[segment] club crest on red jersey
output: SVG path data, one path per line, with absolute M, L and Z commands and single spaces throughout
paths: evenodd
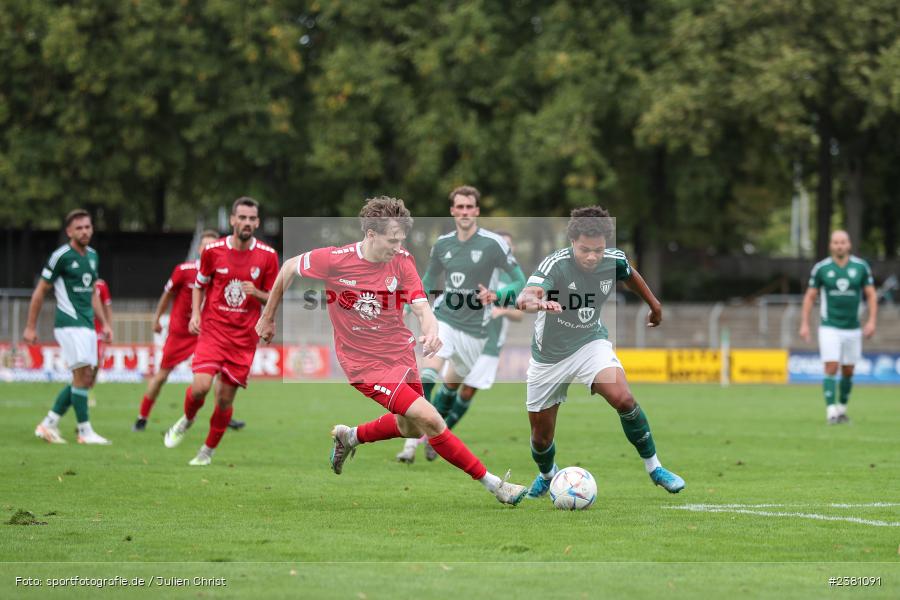
M 363 320 L 372 320 L 378 317 L 381 312 L 381 304 L 374 293 L 370 292 L 363 292 L 356 300 L 353 305 L 353 307 L 358 313 Z
M 250 274 L 251 278 L 255 280 L 259 277 L 260 273 L 260 271 L 259 267 L 255 266 L 250 269 Z
M 236 308 L 242 305 L 246 297 L 241 285 L 241 281 L 238 279 L 232 279 L 226 286 L 223 293 L 227 304 L 232 308 Z
M 394 276 L 390 276 L 385 279 L 385 283 L 388 291 L 392 293 L 396 290 L 398 282 L 397 278 Z

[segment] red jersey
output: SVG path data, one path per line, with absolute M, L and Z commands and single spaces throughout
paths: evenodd
M 260 316 L 262 305 L 255 297 L 246 295 L 242 288 L 242 282 L 252 282 L 257 289 L 267 292 L 271 290 L 279 270 L 277 253 L 270 247 L 253 238 L 248 249 L 243 251 L 234 249 L 229 236 L 208 245 L 202 253 L 196 279 L 196 285 L 207 288 L 201 319 L 202 337 L 210 336 L 225 347 L 255 348 L 259 338 L 255 331 L 255 326 Z
M 98 279 L 95 283 L 95 291 L 99 294 L 100 301 L 103 306 L 110 306 L 112 303 L 110 292 L 107 283 L 102 279 Z M 96 333 L 102 333 L 103 329 L 100 319 L 95 315 L 94 323 Z
M 168 329 L 168 335 L 182 337 L 191 335 L 188 328 L 191 315 L 192 303 L 192 290 L 196 285 L 195 283 L 200 261 L 196 260 L 182 263 L 176 266 L 165 285 L 165 291 L 172 293 L 173 297 Z
M 351 376 L 374 363 L 394 363 L 414 347 L 416 339 L 403 322 L 403 304 L 428 301 L 412 255 L 401 248 L 390 261 L 384 263 L 370 262 L 362 257 L 362 241 L 342 247 L 328 247 L 316 249 L 300 255 L 297 269 L 300 276 L 324 280 L 326 284 L 327 308 L 333 325 L 336 354 L 346 373 Z

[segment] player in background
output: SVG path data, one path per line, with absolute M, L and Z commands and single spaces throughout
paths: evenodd
M 233 203 L 230 220 L 232 234 L 206 246 L 201 256 L 192 295 L 191 317 L 188 326 L 190 333 L 199 336 L 192 361 L 193 381 L 185 393 L 184 415 L 165 433 L 164 444 L 171 449 L 180 444 L 202 405 L 216 375 L 220 378 L 215 391 L 216 407 L 210 419 L 210 428 L 205 443 L 189 464 L 193 466 L 208 466 L 232 416 L 237 387 L 245 388 L 258 342 L 255 326 L 278 272 L 278 259 L 275 250 L 257 240 L 253 235 L 259 225 L 258 203 L 250 197 L 240 197 Z
M 434 313 L 437 319 L 442 346 L 435 356 L 423 359 L 422 380 L 425 398 L 432 402 L 445 420 L 454 408 L 467 408 L 471 396 L 458 402 L 457 397 L 461 383 L 469 375 L 483 351 L 488 335 L 486 324 L 491 320 L 492 303 L 499 299 L 500 306 L 512 307 L 516 296 L 525 285 L 525 277 L 505 240 L 497 234 L 478 226 L 480 191 L 471 186 L 460 186 L 449 193 L 450 213 L 455 223 L 455 230 L 439 237 L 432 248 L 428 266 L 422 280 L 426 290 L 431 291 L 440 281 L 442 293 L 435 301 Z M 397 458 L 403 462 L 414 461 L 416 440 L 410 440 Z M 510 283 L 500 288 L 494 272 L 507 273 Z M 432 392 L 443 371 L 444 381 L 432 400 Z M 436 458 L 436 453 L 426 443 L 426 456 L 430 461 Z
M 467 412 L 477 391 L 490 389 L 495 381 L 499 362 L 499 356 L 506 337 L 510 321 L 521 322 L 524 314 L 513 306 L 494 305 L 491 309 L 491 319 L 486 328 L 486 339 L 481 353 L 470 371 L 463 381 L 445 418 L 448 428 L 453 429 Z M 415 459 L 416 447 L 425 441 L 424 438 L 412 438 L 406 440 L 403 450 L 396 457 L 399 462 L 412 463 Z M 513 283 L 512 278 L 503 269 L 495 269 L 492 281 L 497 280 L 501 289 Z M 507 232 L 496 231 L 510 248 L 510 253 L 514 255 L 514 251 L 511 234 Z M 429 444 L 426 448 L 426 458 L 433 461 L 437 456 Z M 449 363 L 445 363 L 445 370 L 451 367 Z M 493 295 L 489 300 L 494 301 Z
M 148 382 L 147 388 L 140 405 L 138 418 L 131 429 L 137 432 L 145 430 L 150 413 L 163 385 L 167 380 L 173 369 L 192 355 L 196 346 L 198 336 L 189 332 L 188 327 L 191 315 L 192 293 L 200 263 L 200 258 L 175 266 L 158 301 L 154 317 L 154 332 L 158 333 L 162 331 L 161 319 L 171 302 L 172 307 L 169 320 L 168 331 L 158 368 Z M 203 249 L 220 238 L 218 232 L 211 230 L 204 230 L 201 235 L 197 252 L 202 255 Z
M 31 298 L 23 340 L 29 345 L 37 342 L 36 324 L 46 293 L 53 287 L 56 298 L 54 336 L 61 348 L 63 359 L 72 373 L 72 383 L 61 390 L 52 408 L 35 430 L 35 435 L 51 443 L 66 443 L 59 432 L 59 422 L 70 406 L 74 407 L 77 421 L 78 443 L 106 445 L 111 443 L 94 431 L 89 420 L 88 392 L 94 382 L 94 371 L 98 359 L 97 334 L 94 328 L 94 318 L 97 314 L 102 324 L 101 333 L 107 339 L 112 339 L 112 331 L 93 288 L 98 278 L 99 258 L 97 252 L 88 245 L 93 233 L 91 217 L 85 209 L 75 209 L 65 217 L 65 231 L 70 241 L 53 252 L 41 272 L 41 276 Z
M 821 290 L 820 305 L 821 321 L 818 332 L 819 349 L 824 366 L 823 392 L 826 404 L 826 418 L 828 424 L 848 423 L 847 406 L 850 396 L 855 365 L 862 357 L 862 337 L 870 338 L 876 332 L 877 310 L 877 296 L 871 269 L 866 261 L 851 254 L 851 241 L 846 231 L 836 229 L 830 237 L 830 256 L 817 263 L 812 269 L 807 289 L 803 301 L 799 334 L 805 341 L 810 342 L 809 318 L 813 305 Z M 864 294 L 866 299 L 868 318 L 860 329 L 860 301 Z M 840 383 L 836 378 L 839 366 L 841 373 Z
M 686 487 L 683 479 L 661 466 L 647 418 L 630 391 L 623 369 L 608 338 L 608 332 L 600 319 L 602 305 L 615 290 L 615 281 L 622 281 L 649 306 L 648 327 L 657 327 L 662 320 L 662 307 L 639 273 L 632 268 L 622 250 L 606 247 L 610 232 L 608 211 L 598 206 L 573 209 L 567 228 L 570 245 L 547 256 L 530 277 L 516 305 L 527 312 L 540 311 L 535 323 L 531 358 L 527 375 L 527 409 L 531 427 L 531 452 L 539 472 L 529 492 L 529 497 L 536 498 L 547 494 L 550 481 L 558 469 L 555 460 L 555 428 L 559 407 L 566 399 L 569 384 L 576 381 L 589 387 L 591 394 L 599 394 L 617 411 L 626 437 L 636 448 L 652 481 L 673 494 Z
M 440 456 L 481 483 L 502 503 L 516 505 L 524 496 L 528 488 L 510 483 L 489 472 L 477 457 L 447 428 L 443 418 L 425 398 L 418 375 L 415 353 L 416 339 L 403 323 L 403 307 L 409 304 L 421 327 L 422 335 L 419 339 L 426 357 L 434 355 L 441 347 L 437 323 L 417 272 L 414 259 L 402 246 L 412 225 L 412 219 L 402 200 L 382 196 L 368 200 L 360 212 L 361 227 L 364 237 L 361 241 L 341 247 L 318 248 L 287 260 L 283 266 L 256 329 L 263 341 L 269 342 L 275 334 L 275 315 L 285 290 L 296 276 L 324 280 L 327 292 L 335 299 L 326 306 L 333 325 L 336 355 L 352 386 L 384 407 L 388 413 L 373 421 L 356 426 L 336 425 L 333 429 L 332 470 L 339 475 L 346 459 L 353 455 L 360 444 L 402 437 L 426 437 Z
M 111 325 L 113 321 L 111 305 L 112 301 L 108 285 L 103 279 L 98 279 L 95 283 L 95 292 L 98 296 L 101 309 L 105 318 L 105 322 Z M 95 313 L 94 326 L 97 337 L 97 350 L 98 360 L 96 365 L 93 370 L 92 379 L 96 384 L 98 372 L 103 365 L 105 348 L 105 344 L 111 342 L 111 339 L 105 339 L 103 332 L 103 322 Z M 88 405 L 92 408 L 96 406 L 96 402 L 93 385 L 89 391 Z

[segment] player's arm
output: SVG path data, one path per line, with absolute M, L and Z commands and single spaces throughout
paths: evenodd
M 26 324 L 23 335 L 23 340 L 29 344 L 37 343 L 36 325 L 46 294 L 51 288 L 51 283 L 46 279 L 42 277 L 38 282 L 34 290 L 30 301 Z
M 511 321 L 516 322 L 521 322 L 524 318 L 524 312 L 513 307 L 505 308 L 495 306 L 492 310 L 491 315 L 493 319 L 500 318 L 507 318 Z
M 153 328 L 155 333 L 161 333 L 162 327 L 160 321 L 163 315 L 168 309 L 168 307 L 174 297 L 174 293 L 168 286 L 161 295 L 158 301 L 154 315 L 154 324 Z
M 870 338 L 874 335 L 876 328 L 878 305 L 877 293 L 874 285 L 870 284 L 864 287 L 864 292 L 866 299 L 868 314 L 868 318 L 863 328 L 863 333 L 866 338 Z
M 284 296 L 284 291 L 290 286 L 298 272 L 300 261 L 302 254 L 286 260 L 281 268 L 270 291 L 267 296 L 267 301 L 255 328 L 258 335 L 265 343 L 270 342 L 275 333 L 275 316 Z
M 433 357 L 441 347 L 442 343 L 438 333 L 439 329 L 437 320 L 426 297 L 419 300 L 415 300 L 410 304 L 411 310 L 418 320 L 422 334 L 418 340 L 423 346 L 423 351 L 426 357 Z
M 242 289 L 246 295 L 256 298 L 261 304 L 267 304 L 270 296 L 270 292 L 257 288 L 252 281 L 242 281 L 241 283 Z
M 102 333 L 104 341 L 111 342 L 113 337 L 112 322 L 112 315 L 111 310 L 101 299 L 100 289 L 95 286 L 95 290 L 92 296 L 92 306 L 95 315 L 100 321 L 102 329 Z
M 818 289 L 820 284 L 818 280 L 818 267 L 814 267 L 809 280 L 808 287 L 804 295 L 801 311 L 801 315 L 799 333 L 800 337 L 808 343 L 811 339 L 809 325 L 809 319 L 814 304 L 818 296 Z
M 518 296 L 516 302 L 517 309 L 526 313 L 532 313 L 540 311 L 555 312 L 562 312 L 561 305 L 556 301 L 545 299 L 546 291 L 541 286 L 526 286 Z
M 189 332 L 193 335 L 199 335 L 201 322 L 201 310 L 205 297 L 205 287 L 195 286 L 192 290 L 192 296 L 191 317 L 189 323 Z
M 647 327 L 656 327 L 661 323 L 662 317 L 662 305 L 650 289 L 646 282 L 637 270 L 632 267 L 629 268 L 630 275 L 623 280 L 627 288 L 636 294 L 647 304 L 650 309 L 647 319 Z

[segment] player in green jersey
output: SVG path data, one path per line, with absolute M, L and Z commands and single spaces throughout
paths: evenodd
M 531 428 L 531 452 L 539 470 L 528 497 L 537 498 L 548 493 L 550 481 L 558 469 L 555 460 L 555 428 L 559 406 L 566 400 L 569 383 L 576 382 L 587 385 L 592 394 L 599 394 L 617 411 L 626 437 L 636 448 L 652 481 L 673 494 L 685 488 L 684 480 L 660 465 L 647 418 L 630 391 L 622 365 L 616 356 L 600 317 L 602 305 L 615 291 L 616 281 L 622 281 L 650 306 L 648 327 L 658 326 L 662 318 L 662 306 L 638 272 L 632 268 L 623 252 L 606 246 L 610 231 L 609 212 L 597 206 L 574 209 L 566 231 L 571 244 L 547 256 L 533 273 L 519 297 L 517 307 L 528 312 L 540 312 L 536 320 L 532 346 L 532 355 L 527 375 L 527 407 Z
M 877 297 L 871 270 L 867 262 L 851 254 L 851 241 L 846 231 L 838 230 L 832 233 L 830 240 L 830 257 L 818 262 L 812 269 L 807 290 L 803 300 L 801 322 L 799 334 L 805 341 L 810 341 L 809 317 L 816 298 L 820 296 L 821 321 L 818 332 L 820 353 L 824 366 L 823 390 L 826 404 L 826 419 L 829 424 L 847 423 L 850 419 L 846 416 L 855 364 L 862 358 L 862 337 L 870 338 L 875 332 L 877 315 Z M 869 317 L 864 326 L 860 328 L 860 300 L 865 294 Z M 840 365 L 841 377 L 838 384 L 837 375 Z
M 78 424 L 78 443 L 105 445 L 111 443 L 95 432 L 90 424 L 88 409 L 88 393 L 94 382 L 94 369 L 98 362 L 97 335 L 94 326 L 95 313 L 100 319 L 104 338 L 109 342 L 112 337 L 112 329 L 106 318 L 94 289 L 98 276 L 99 259 L 95 250 L 88 245 L 93 233 L 91 218 L 88 212 L 82 209 L 75 209 L 65 217 L 65 231 L 70 241 L 52 253 L 41 273 L 41 277 L 32 295 L 23 340 L 30 345 L 37 342 L 36 324 L 46 293 L 53 287 L 57 303 L 55 317 L 54 336 L 61 347 L 63 359 L 72 371 L 72 384 L 64 387 L 57 397 L 53 407 L 35 430 L 35 435 L 51 443 L 66 443 L 59 431 L 59 421 L 70 406 L 74 407 Z
M 422 279 L 425 290 L 429 294 L 440 284 L 441 293 L 434 303 L 434 312 L 439 324 L 439 335 L 443 345 L 438 353 L 422 362 L 421 378 L 426 399 L 432 402 L 442 416 L 446 419 L 456 401 L 460 385 L 473 368 L 485 344 L 492 303 L 499 302 L 501 306 L 511 306 L 524 285 L 525 277 L 502 236 L 478 226 L 480 191 L 471 186 L 459 186 L 449 193 L 450 213 L 455 223 L 455 230 L 439 237 L 432 248 L 427 269 Z M 499 289 L 490 289 L 495 270 L 503 271 L 510 275 L 511 283 Z M 410 456 L 407 444 L 397 458 L 402 462 L 413 462 L 415 449 Z M 444 382 L 432 400 L 432 391 L 442 374 Z M 426 457 L 431 461 L 437 457 L 430 447 L 426 447 Z
M 485 300 L 494 304 L 491 309 L 488 323 L 484 328 L 484 341 L 479 355 L 457 389 L 451 389 L 452 383 L 444 385 L 448 391 L 441 391 L 447 398 L 435 403 L 449 428 L 454 428 L 468 410 L 472 400 L 477 391 L 490 389 L 496 378 L 500 352 L 506 337 L 509 321 L 522 321 L 523 313 L 515 308 L 511 300 L 504 306 L 496 303 L 498 293 L 491 291 Z M 422 442 L 422 438 L 410 438 L 405 441 L 404 448 L 396 457 L 399 462 L 414 463 L 417 446 Z M 495 268 L 490 281 L 489 288 L 503 290 L 514 283 L 513 278 L 503 269 Z M 451 362 L 445 362 L 444 367 L 444 381 L 454 380 L 459 381 L 459 377 Z M 511 233 L 498 231 L 496 235 L 500 235 L 509 247 L 510 254 L 514 254 Z M 437 455 L 430 446 L 426 446 L 426 458 L 433 461 Z

